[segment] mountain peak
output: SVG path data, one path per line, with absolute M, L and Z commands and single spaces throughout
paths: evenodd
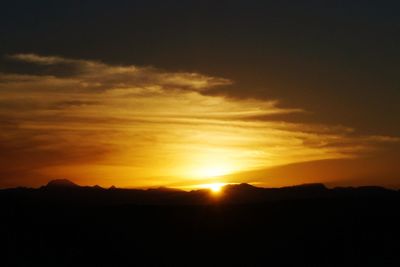
M 57 179 L 49 181 L 46 187 L 50 187 L 65 188 L 78 187 L 78 185 L 67 179 Z
M 258 188 L 250 184 L 246 183 L 242 183 L 238 184 L 229 184 L 224 187 L 225 189 L 230 190 L 249 190 L 258 189 Z

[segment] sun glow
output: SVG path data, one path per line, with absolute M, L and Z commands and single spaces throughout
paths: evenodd
M 182 160 L 182 165 L 185 166 L 183 171 L 186 175 L 188 177 L 201 180 L 211 178 L 215 178 L 228 175 L 235 172 L 242 171 L 245 167 L 233 157 L 231 157 L 232 154 L 237 155 L 230 150 L 226 148 L 210 148 L 208 143 L 201 145 L 196 145 L 197 149 L 196 149 Z M 207 136 L 207 140 L 212 140 L 213 136 Z M 216 133 L 214 134 L 217 136 L 219 135 Z
M 198 176 L 206 178 L 217 177 L 225 175 L 230 173 L 230 170 L 226 169 L 228 168 L 221 167 L 217 167 L 211 167 L 202 169 L 198 171 Z

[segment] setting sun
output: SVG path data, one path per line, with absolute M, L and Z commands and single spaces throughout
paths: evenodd
M 206 184 L 202 186 L 205 188 L 207 188 L 211 190 L 211 192 L 216 193 L 220 193 L 222 189 L 226 184 L 227 183 L 214 183 L 210 184 Z

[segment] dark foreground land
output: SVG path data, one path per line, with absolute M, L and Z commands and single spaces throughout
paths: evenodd
M 57 182 L 38 189 L 9 189 L 0 191 L 1 224 L 0 229 L 1 251 L 0 266 L 400 266 L 400 192 L 374 187 L 328 189 L 321 185 L 312 185 L 275 189 L 260 189 L 245 184 L 226 187 L 224 193 L 217 197 L 206 191 L 185 192 L 167 189 L 143 190 L 104 189 L 97 187 L 80 187 Z

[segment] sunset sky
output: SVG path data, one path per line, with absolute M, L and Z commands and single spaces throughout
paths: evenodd
M 17 1 L 1 4 L 0 17 L 0 187 L 39 186 L 54 178 L 66 178 L 83 185 L 131 187 L 147 187 L 162 186 L 190 188 L 212 183 L 251 183 L 258 186 L 271 187 L 320 182 L 330 186 L 378 185 L 400 188 L 400 22 L 398 1 L 160 1 Z

